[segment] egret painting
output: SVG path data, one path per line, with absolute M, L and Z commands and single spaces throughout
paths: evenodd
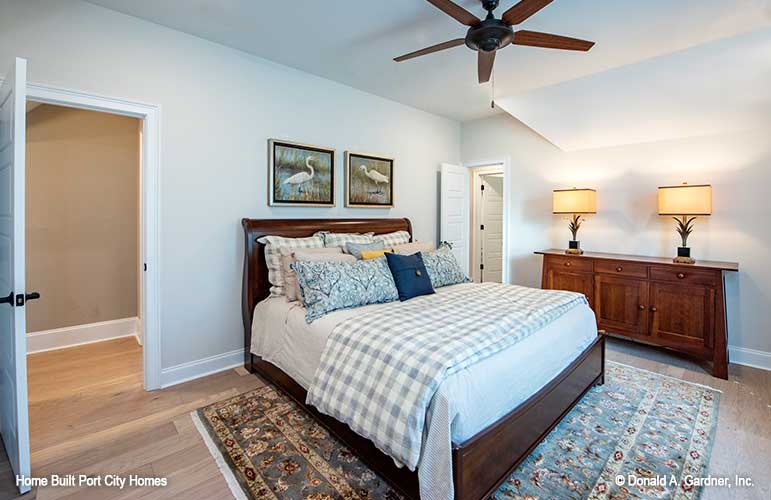
M 334 149 L 276 140 L 269 140 L 269 205 L 274 206 L 335 206 L 334 179 L 334 159 L 335 153 Z
M 346 207 L 385 208 L 393 207 L 393 171 L 394 159 L 379 157 L 366 154 L 346 152 L 345 156 L 346 162 L 345 168 L 346 174 Z

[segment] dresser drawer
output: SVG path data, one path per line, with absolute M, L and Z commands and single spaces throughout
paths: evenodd
M 546 262 L 547 267 L 556 271 L 563 270 L 573 272 L 593 272 L 593 260 L 579 257 L 561 256 L 549 256 Z
M 594 271 L 598 273 L 609 274 L 628 277 L 643 278 L 648 278 L 647 266 L 644 264 L 622 261 L 602 260 L 597 260 L 594 264 Z
M 719 283 L 719 274 L 717 273 L 692 270 L 679 267 L 665 267 L 650 267 L 650 279 L 656 281 L 678 282 L 679 283 L 694 285 L 717 286 Z

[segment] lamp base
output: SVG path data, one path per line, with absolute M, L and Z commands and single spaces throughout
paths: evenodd
M 673 260 L 673 262 L 683 264 L 694 264 L 696 260 L 692 258 L 690 254 L 690 247 L 678 247 L 678 255 Z
M 580 241 L 572 240 L 570 241 L 569 242 L 569 248 L 565 250 L 565 253 L 571 255 L 580 255 L 584 253 L 584 252 L 580 247 Z

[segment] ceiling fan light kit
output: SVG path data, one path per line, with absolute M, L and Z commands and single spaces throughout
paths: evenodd
M 448 41 L 394 58 L 396 63 L 465 44 L 469 48 L 478 52 L 478 77 L 479 83 L 489 82 L 493 69 L 496 52 L 511 44 L 564 50 L 587 51 L 592 48 L 594 42 L 545 33 L 523 30 L 514 31 L 512 26 L 520 24 L 554 0 L 522 0 L 504 12 L 500 19 L 496 18 L 493 12 L 499 5 L 499 0 L 481 0 L 482 7 L 487 11 L 487 16 L 482 20 L 450 0 L 426 0 L 430 3 L 461 23 L 469 27 L 465 37 Z

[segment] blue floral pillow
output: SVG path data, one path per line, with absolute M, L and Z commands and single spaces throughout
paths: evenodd
M 291 266 L 297 275 L 306 308 L 306 321 L 309 323 L 334 310 L 353 308 L 369 304 L 384 303 L 398 300 L 399 296 L 392 275 L 385 258 L 358 261 L 353 263 L 296 261 Z
M 432 252 L 427 252 L 422 255 L 423 261 L 434 288 L 461 283 L 465 283 L 471 281 L 465 274 L 456 259 L 451 249 L 448 245 L 444 244 Z

